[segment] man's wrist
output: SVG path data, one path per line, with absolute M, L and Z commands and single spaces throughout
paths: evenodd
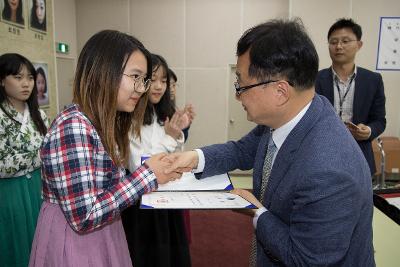
M 371 137 L 372 131 L 371 127 L 367 126 L 366 127 L 368 128 L 369 132 L 369 134 L 367 138 L 368 139 Z
M 193 152 L 197 153 L 197 166 L 191 171 L 194 173 L 198 173 L 203 172 L 205 165 L 205 159 L 203 151 L 200 149 L 194 149 Z
M 255 212 L 255 214 L 253 218 L 253 224 L 255 230 L 257 227 L 258 218 L 264 213 L 268 211 L 265 207 L 262 207 L 258 208 Z

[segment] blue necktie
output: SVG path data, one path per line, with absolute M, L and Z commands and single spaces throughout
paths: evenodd
M 270 175 L 272 167 L 272 165 L 273 157 L 276 152 L 277 148 L 273 140 L 271 134 L 269 141 L 266 155 L 264 160 L 263 171 L 260 193 L 260 202 L 262 203 L 264 199 L 265 190 L 266 190 Z
M 272 134 L 271 133 L 269 140 L 263 166 L 262 177 L 260 193 L 260 197 L 259 199 L 262 204 L 263 202 L 265 193 L 269 179 L 272 167 L 273 157 L 276 152 L 277 148 L 272 138 Z M 250 259 L 249 266 L 252 267 L 256 266 L 257 250 L 257 244 L 256 237 L 257 236 L 253 235 L 250 254 Z

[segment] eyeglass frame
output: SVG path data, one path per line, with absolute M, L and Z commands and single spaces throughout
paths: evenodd
M 121 73 L 124 75 L 130 78 L 134 81 L 134 85 L 133 88 L 135 92 L 140 93 L 145 93 L 150 89 L 151 85 L 151 79 L 149 79 L 145 80 L 145 76 L 141 76 L 137 74 L 131 74 Z M 144 90 L 142 91 L 138 91 L 139 86 L 143 86 Z M 139 76 L 135 78 L 136 75 L 138 75 Z
M 328 41 L 328 45 L 332 46 L 336 46 L 340 44 L 343 46 L 347 46 L 350 45 L 351 42 L 356 42 L 360 40 L 354 39 L 333 39 Z
M 250 89 L 261 85 L 265 85 L 271 83 L 281 81 L 279 80 L 268 80 L 263 82 L 262 82 L 246 86 L 240 87 L 238 81 L 234 82 L 234 86 L 236 91 L 236 96 L 238 97 L 244 92 Z M 293 87 L 293 83 L 289 81 L 283 80 L 285 81 L 291 86 Z
M 170 87 L 180 88 L 179 87 L 179 86 L 178 82 L 172 83 L 170 80 Z

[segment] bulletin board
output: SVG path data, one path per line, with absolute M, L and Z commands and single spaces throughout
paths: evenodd
M 0 55 L 6 53 L 18 53 L 29 59 L 34 65 L 36 69 L 40 67 L 45 70 L 47 87 L 46 97 L 49 98 L 39 107 L 44 110 L 51 119 L 54 118 L 57 113 L 56 71 L 55 64 L 55 50 L 53 13 L 53 0 L 22 0 L 16 1 L 18 6 L 9 7 L 9 0 L 0 0 Z M 17 10 L 17 15 L 11 16 L 9 10 L 13 8 Z M 36 15 L 40 18 L 33 19 Z
M 379 43 L 378 44 L 378 55 L 376 67 L 377 70 L 383 70 L 400 71 L 400 17 L 381 17 L 380 20 Z

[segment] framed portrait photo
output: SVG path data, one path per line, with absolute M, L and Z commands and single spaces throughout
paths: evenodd
M 0 0 L 1 17 L 0 15 L 0 17 L 2 22 L 3 22 L 17 26 L 23 28 L 25 27 L 24 8 L 25 1 L 23 0 Z
M 47 29 L 47 13 L 46 0 L 26 0 L 29 1 L 29 28 L 33 30 L 38 31 L 42 33 L 46 33 Z
M 37 74 L 36 78 L 37 96 L 38 102 L 40 107 L 46 107 L 50 105 L 49 101 L 48 74 L 48 65 L 45 63 L 33 63 L 34 66 Z

